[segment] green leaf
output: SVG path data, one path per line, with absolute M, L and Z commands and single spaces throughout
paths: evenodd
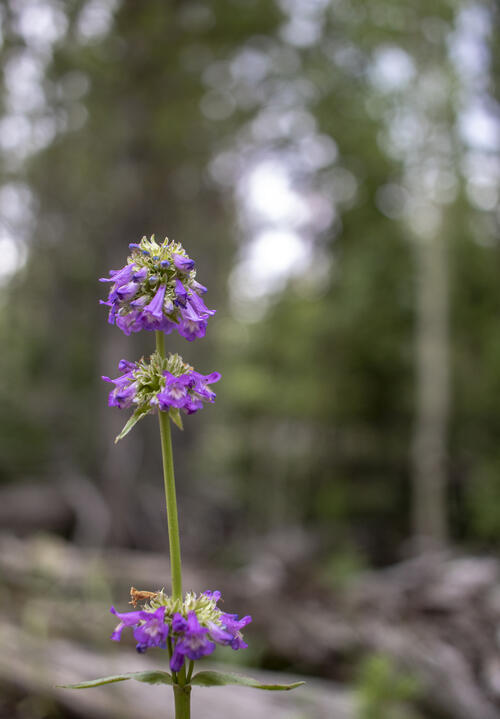
M 182 417 L 181 417 L 179 409 L 177 408 L 170 407 L 169 412 L 170 419 L 173 421 L 180 430 L 183 430 L 183 424 Z
M 263 684 L 253 678 L 231 673 L 224 673 L 213 671 L 202 671 L 193 676 L 191 683 L 192 685 L 206 687 L 232 685 L 244 686 L 262 690 L 277 691 L 284 691 L 293 689 L 306 683 L 302 681 L 290 684 Z
M 116 443 L 127 435 L 139 420 L 144 416 L 150 412 L 150 407 L 143 407 L 138 409 L 137 409 L 129 419 L 119 434 L 115 439 L 115 443 Z
M 172 685 L 172 676 L 167 672 L 159 671 L 134 672 L 105 677 L 75 684 L 65 685 L 58 685 L 59 688 L 78 689 L 90 688 L 122 681 L 133 679 L 140 682 L 151 684 L 165 684 Z

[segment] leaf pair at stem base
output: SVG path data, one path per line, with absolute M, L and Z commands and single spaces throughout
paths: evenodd
M 213 671 L 201 671 L 194 675 L 190 682 L 191 686 L 209 687 L 218 686 L 235 685 L 270 691 L 287 691 L 303 685 L 303 681 L 287 684 L 264 684 L 253 678 L 237 674 Z M 134 672 L 105 677 L 70 685 L 60 685 L 60 688 L 77 689 L 85 689 L 132 679 L 144 683 L 173 685 L 173 680 L 170 673 L 158 670 L 156 671 Z

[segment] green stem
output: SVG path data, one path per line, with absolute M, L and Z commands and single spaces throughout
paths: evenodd
M 174 685 L 175 714 L 176 719 L 190 719 L 190 703 L 191 685 L 185 685 L 187 686 Z
M 155 331 L 156 343 L 156 349 L 162 358 L 165 358 L 165 336 L 163 332 Z
M 182 603 L 182 579 L 180 542 L 173 459 L 169 413 L 158 410 L 161 439 L 162 453 L 169 542 L 171 574 L 172 597 Z M 191 687 L 186 680 L 186 670 L 184 665 L 178 673 L 172 672 L 174 683 L 175 719 L 190 719 L 190 701 Z M 165 357 L 164 333 L 156 331 L 156 348 L 161 357 Z M 171 640 L 169 637 L 169 654 L 172 655 L 172 647 Z
M 182 603 L 182 582 L 180 542 L 173 461 L 170 425 L 168 412 L 158 411 L 160 429 L 164 477 L 170 556 L 172 595 L 174 599 L 179 599 Z M 164 333 L 156 331 L 156 344 L 158 353 L 165 358 L 164 339 Z

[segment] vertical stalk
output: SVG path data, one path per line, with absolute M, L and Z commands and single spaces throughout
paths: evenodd
M 446 243 L 439 230 L 428 236 L 416 239 L 415 246 L 418 265 L 416 338 L 416 413 L 412 447 L 413 471 L 413 524 L 416 549 L 420 553 L 445 547 L 447 538 L 447 498 L 446 494 L 447 474 L 446 464 L 447 454 L 447 439 L 450 409 L 449 374 L 449 321 L 448 298 L 449 288 Z
M 182 578 L 180 541 L 173 460 L 170 423 L 168 412 L 158 411 L 160 429 L 165 492 L 169 542 L 172 594 L 173 598 L 182 602 Z M 175 719 L 190 719 L 190 700 L 191 686 L 186 681 L 186 670 L 184 665 L 178 674 L 173 674 L 174 682 Z M 162 332 L 156 331 L 156 348 L 161 357 L 165 357 L 164 336 Z M 172 650 L 169 639 L 170 652 Z
M 182 599 L 182 582 L 180 541 L 173 460 L 170 424 L 170 419 L 167 412 L 158 411 L 160 429 L 162 453 L 168 529 L 171 572 L 172 595 L 174 599 Z M 164 333 L 156 331 L 156 344 L 158 353 L 163 357 L 165 356 L 164 341 Z
M 187 685 L 186 686 L 174 685 L 175 713 L 176 719 L 190 719 L 190 702 L 191 686 Z

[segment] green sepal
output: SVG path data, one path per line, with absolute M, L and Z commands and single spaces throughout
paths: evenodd
M 140 419 L 151 411 L 151 409 L 149 406 L 139 408 L 134 412 L 125 425 L 122 430 L 119 434 L 115 439 L 115 443 L 116 443 L 127 435 L 135 425 Z
M 182 418 L 180 414 L 180 410 L 177 408 L 170 407 L 169 412 L 169 417 L 180 430 L 183 430 L 183 423 Z
M 213 671 L 201 671 L 193 676 L 190 683 L 194 686 L 209 687 L 215 686 L 236 685 L 271 691 L 287 691 L 303 685 L 305 682 L 301 681 L 290 684 L 264 684 L 253 678 L 231 673 L 224 673 Z
M 130 679 L 149 684 L 163 684 L 172 685 L 172 676 L 167 672 L 156 670 L 158 671 L 135 672 L 122 674 L 100 678 L 75 684 L 63 685 L 58 685 L 59 688 L 78 689 L 82 689 L 96 687 L 107 684 L 124 681 Z

